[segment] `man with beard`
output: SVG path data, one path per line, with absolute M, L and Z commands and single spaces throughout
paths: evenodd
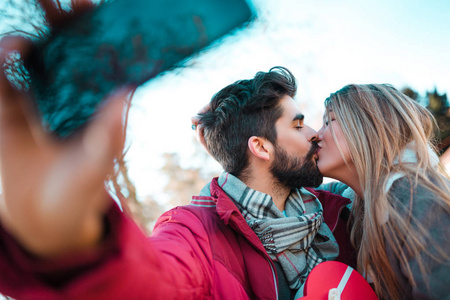
M 323 180 L 316 167 L 317 133 L 303 123 L 304 117 L 292 99 L 296 92 L 295 77 L 285 68 L 274 68 L 268 72 L 258 72 L 254 79 L 239 81 L 223 89 L 213 97 L 209 110 L 200 116 L 208 151 L 222 164 L 225 171 L 192 199 L 191 205 L 174 208 L 161 216 L 156 224 L 151 237 L 146 237 L 104 192 L 104 181 L 115 154 L 121 150 L 121 118 L 126 91 L 115 95 L 81 136 L 67 143 L 51 140 L 42 129 L 26 105 L 23 95 L 14 91 L 0 73 L 0 126 L 3 190 L 0 206 L 0 267 L 1 271 L 0 292 L 16 299 L 291 299 L 312 268 L 322 261 L 335 259 L 354 266 L 344 219 L 340 219 L 340 212 L 350 201 L 345 198 L 303 187 L 318 185 Z
M 305 281 L 310 271 L 321 262 L 338 259 L 354 266 L 354 261 L 349 260 L 350 247 L 347 238 L 342 237 L 346 230 L 341 225 L 338 243 L 332 233 L 335 229 L 341 210 L 348 202 L 338 196 L 305 188 L 319 186 L 323 179 L 317 167 L 317 133 L 304 123 L 304 116 L 293 99 L 296 92 L 296 80 L 287 68 L 275 67 L 268 72 L 258 72 L 252 80 L 240 80 L 224 88 L 215 95 L 207 107 L 193 121 L 195 126 L 199 126 L 201 141 L 209 153 L 213 157 L 222 165 L 224 172 L 203 189 L 199 198 L 195 197 L 191 205 L 204 205 L 205 197 L 212 197 L 215 202 L 210 204 L 219 208 L 226 197 L 215 197 L 215 195 L 225 193 L 229 202 L 227 206 L 236 205 L 248 226 L 255 233 L 275 266 L 278 277 L 278 287 L 280 299 L 290 299 Z M 338 244 L 344 250 L 340 257 Z

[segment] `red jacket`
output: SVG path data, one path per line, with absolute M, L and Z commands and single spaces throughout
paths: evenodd
M 42 261 L 25 252 L 4 230 L 0 228 L 0 292 L 18 299 L 277 299 L 277 279 L 274 266 L 256 235 L 247 224 L 235 205 L 213 180 L 211 184 L 211 197 L 194 197 L 192 205 L 174 208 L 161 216 L 156 225 L 151 238 L 146 238 L 134 223 L 126 217 L 114 206 L 108 214 L 108 233 L 101 245 L 94 251 L 69 256 L 49 261 Z M 340 210 L 348 203 L 348 199 L 325 192 L 316 192 L 324 207 L 324 219 L 331 229 L 344 230 L 338 234 L 337 240 L 341 247 L 348 247 L 348 238 L 343 221 L 339 217 Z M 346 262 L 341 254 L 339 260 Z

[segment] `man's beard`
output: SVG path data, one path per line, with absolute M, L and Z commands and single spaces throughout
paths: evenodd
M 297 157 L 289 156 L 285 150 L 278 146 L 275 146 L 275 158 L 271 166 L 271 174 L 277 179 L 280 184 L 290 188 L 313 187 L 319 186 L 323 182 L 323 177 L 320 173 L 315 160 L 313 157 L 318 147 L 317 143 L 313 143 L 310 149 L 303 160 Z

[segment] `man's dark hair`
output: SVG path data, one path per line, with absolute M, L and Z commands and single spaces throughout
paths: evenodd
M 283 67 L 273 67 L 267 72 L 258 72 L 252 80 L 240 80 L 227 86 L 214 95 L 210 103 L 210 110 L 200 115 L 200 121 L 204 127 L 204 137 L 211 155 L 221 164 L 225 171 L 229 172 L 235 176 L 240 176 L 248 165 L 247 147 L 249 137 L 255 136 L 267 138 L 272 144 L 276 145 L 277 132 L 275 126 L 276 121 L 280 118 L 283 112 L 278 100 L 287 95 L 294 98 L 297 88 L 295 78 L 289 70 Z

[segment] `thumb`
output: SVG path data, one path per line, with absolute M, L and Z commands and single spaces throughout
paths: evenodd
M 209 153 L 208 147 L 205 139 L 204 132 L 204 128 L 203 124 L 198 124 L 196 127 L 196 138 L 199 143 L 203 146 L 208 153 Z

